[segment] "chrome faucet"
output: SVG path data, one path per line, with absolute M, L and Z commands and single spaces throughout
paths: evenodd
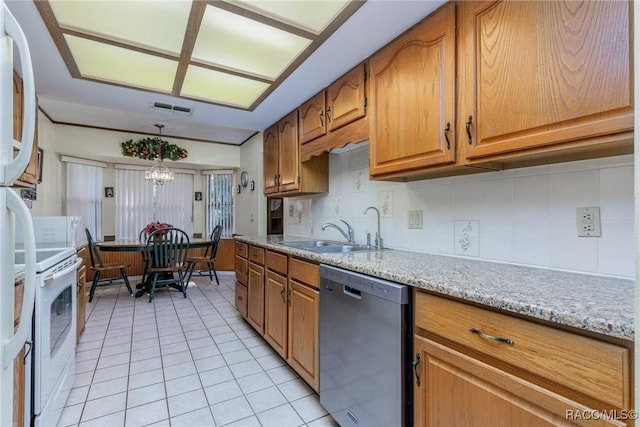
M 347 232 L 346 232 L 339 226 L 333 223 L 327 223 L 323 224 L 321 228 L 323 231 L 327 228 L 332 227 L 330 228 L 334 228 L 340 232 L 348 242 L 348 243 L 352 245 L 355 244 L 354 235 L 354 231 L 352 227 L 345 221 L 341 220 L 346 226 L 347 228 Z
M 380 214 L 379 209 L 373 206 L 370 206 L 365 209 L 363 214 L 366 214 L 369 210 L 373 209 L 376 212 L 377 216 L 377 230 L 374 243 L 375 243 L 375 247 L 378 249 L 383 249 L 383 240 L 380 233 Z

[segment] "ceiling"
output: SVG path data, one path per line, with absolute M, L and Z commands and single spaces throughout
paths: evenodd
M 165 57 L 173 55 L 182 65 L 182 77 L 170 79 L 170 87 L 157 88 L 139 81 L 135 88 L 126 86 L 112 76 L 98 78 L 85 71 L 91 67 L 83 64 L 85 72 L 69 67 L 69 51 L 59 50 L 42 18 L 42 4 L 23 0 L 6 0 L 7 5 L 24 30 L 30 46 L 40 107 L 54 123 L 69 124 L 153 135 L 157 134 L 156 123 L 164 123 L 163 136 L 238 145 L 275 122 L 441 5 L 444 1 L 371 0 L 364 2 L 352 2 L 324 0 L 292 0 L 282 1 L 260 0 L 199 2 L 200 19 L 214 12 L 243 9 L 242 15 L 257 19 L 261 26 L 297 32 L 302 48 L 278 61 L 262 61 L 263 68 L 245 69 L 237 63 L 214 61 L 215 54 L 205 52 L 207 43 L 198 44 L 198 37 L 192 37 L 192 56 L 184 58 L 184 41 L 164 41 L 161 33 L 145 45 L 156 44 L 149 52 L 164 52 Z M 94 11 L 116 2 L 124 12 L 127 5 L 132 7 L 119 31 L 117 25 L 105 30 L 85 15 L 82 25 L 78 24 L 66 33 L 89 32 L 89 45 L 106 37 L 120 47 L 133 37 L 127 28 L 139 20 L 142 24 L 150 16 L 159 22 L 157 5 L 173 6 L 177 21 L 179 9 L 183 16 L 191 7 L 191 0 L 175 0 L 155 2 L 147 0 L 126 1 L 66 0 L 54 2 L 53 10 L 67 10 L 56 15 L 63 28 L 66 15 L 80 14 L 78 6 L 91 4 Z M 207 71 L 227 72 L 262 84 L 261 88 L 239 101 L 214 97 L 215 93 L 204 83 L 211 81 L 211 75 L 203 80 L 188 77 L 191 66 Z M 306 23 L 294 18 L 296 10 L 303 16 L 306 8 L 321 2 L 323 7 L 315 7 L 335 22 Z M 189 115 L 170 107 L 183 107 L 192 110 Z M 176 45 L 182 45 L 181 53 L 165 54 L 177 50 Z M 236 92 L 245 91 L 245 86 L 237 86 Z M 165 108 L 153 108 L 154 103 L 162 104 Z M 135 55 L 131 63 L 139 64 Z M 313 12 L 311 16 L 319 16 L 321 12 Z M 229 14 L 222 21 L 229 23 Z

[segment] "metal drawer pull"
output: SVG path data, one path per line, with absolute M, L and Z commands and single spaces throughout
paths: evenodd
M 420 362 L 420 353 L 418 353 L 416 354 L 416 358 L 412 363 L 412 365 L 414 373 L 416 380 L 416 386 L 418 387 L 422 386 L 421 385 L 420 379 L 417 367 Z
M 468 330 L 472 333 L 476 334 L 480 337 L 484 339 L 500 342 L 510 345 L 514 345 L 514 341 L 508 338 L 494 336 L 484 333 L 481 331 L 475 328 L 471 328 Z

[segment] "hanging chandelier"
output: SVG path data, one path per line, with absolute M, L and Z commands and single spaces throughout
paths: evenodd
M 164 166 L 163 161 L 166 148 L 168 143 L 166 141 L 162 141 L 161 136 L 161 132 L 164 125 L 162 124 L 154 124 L 159 130 L 159 134 L 157 138 L 157 148 L 159 151 L 159 156 L 155 163 L 149 170 L 145 171 L 145 179 L 150 181 L 156 185 L 162 185 L 174 180 L 174 173 L 168 168 Z

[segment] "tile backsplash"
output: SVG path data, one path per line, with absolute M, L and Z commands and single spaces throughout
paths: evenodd
M 404 183 L 368 180 L 368 146 L 361 144 L 349 151 L 330 155 L 329 194 L 285 199 L 285 234 L 326 239 L 342 240 L 342 236 L 334 229 L 321 230 L 322 224 L 343 219 L 354 227 L 356 243 L 365 243 L 367 231 L 374 238 L 376 230 L 376 216 L 373 210 L 364 215 L 365 207 L 374 206 L 380 210 L 381 232 L 386 247 L 567 270 L 633 278 L 635 274 L 633 174 L 633 156 L 629 155 L 493 172 Z M 600 206 L 602 237 L 577 237 L 576 207 Z M 409 226 L 409 211 L 422 211 L 422 227 Z

